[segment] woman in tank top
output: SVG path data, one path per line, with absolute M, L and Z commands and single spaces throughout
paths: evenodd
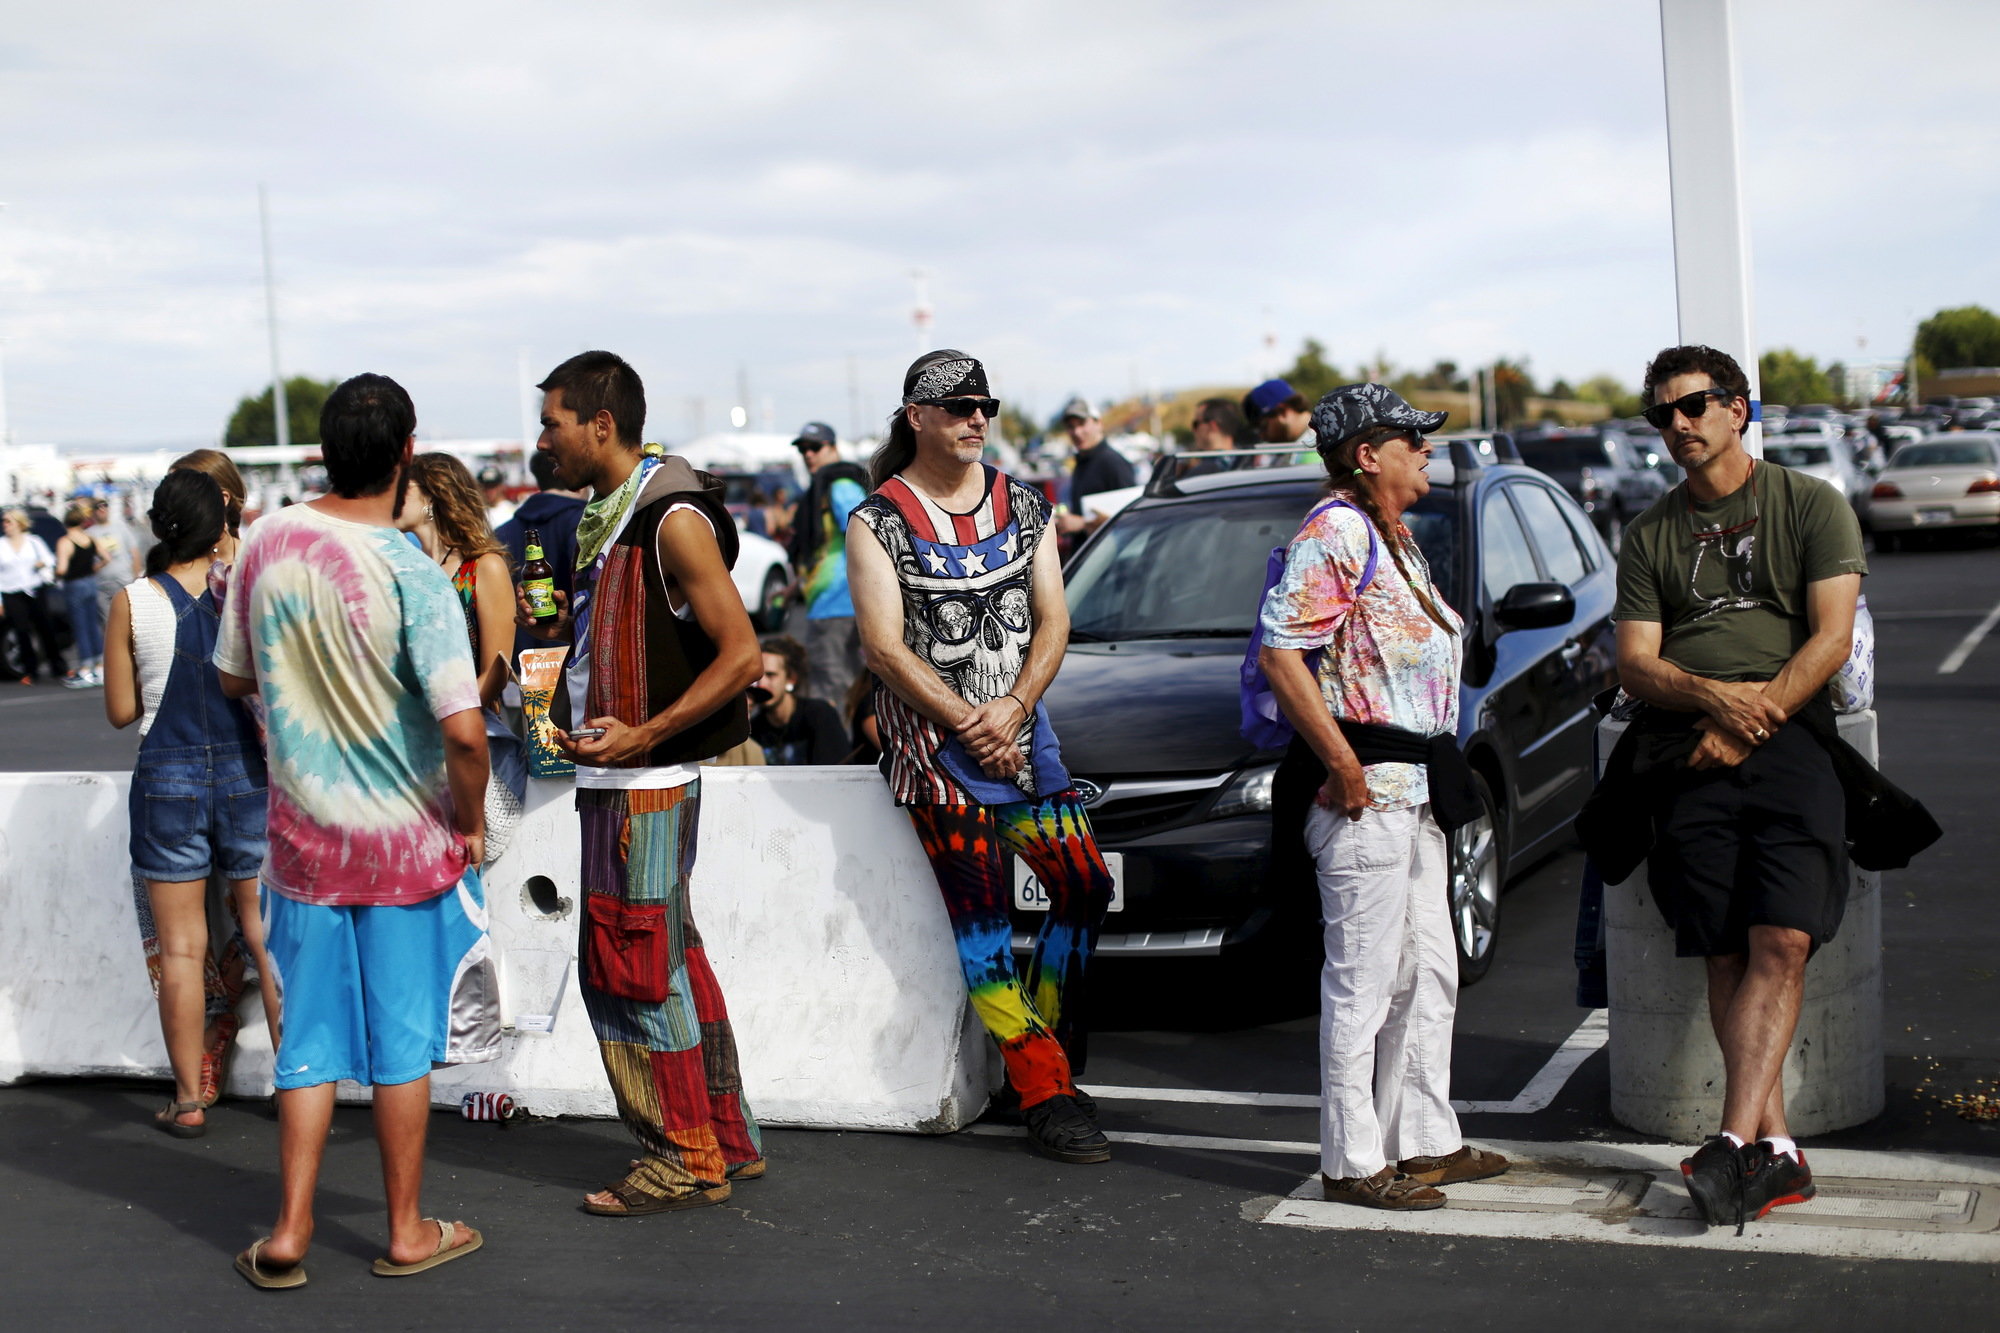
M 75 659 L 72 670 L 63 677 L 63 684 L 71 689 L 103 685 L 103 625 L 98 612 L 98 574 L 109 562 L 106 552 L 88 533 L 93 507 L 81 501 L 73 501 L 65 511 L 65 533 L 56 546 L 54 554 L 60 584 L 70 621 Z
M 230 1011 L 207 1021 L 209 979 L 214 974 L 209 927 L 211 882 L 225 883 L 245 947 L 254 962 L 274 1050 L 280 1029 L 277 981 L 264 954 L 257 885 L 265 855 L 266 784 L 263 753 L 254 723 L 241 703 L 224 697 L 212 661 L 221 607 L 208 581 L 226 534 L 225 498 L 216 481 L 199 471 L 171 471 L 156 490 L 149 516 L 158 543 L 148 557 L 148 575 L 115 594 L 105 631 L 106 715 L 117 728 L 140 722 L 142 736 L 130 792 L 130 848 L 135 874 L 143 878 L 160 951 L 157 984 L 162 1026 L 175 1083 L 174 1100 L 154 1118 L 161 1130 L 186 1139 L 206 1133 L 205 1110 L 220 1092 L 222 1058 L 236 1028 Z
M 506 549 L 493 534 L 480 490 L 464 464 L 449 454 L 433 452 L 416 455 L 411 461 L 403 509 L 398 522 L 451 579 L 463 607 L 485 715 L 493 780 L 513 794 L 517 804 L 526 794 L 525 752 L 500 713 L 500 699 L 508 679 L 508 663 L 516 635 L 513 574 Z M 504 843 L 489 826 L 487 844 L 489 859 L 498 855 Z M 497 815 L 489 788 L 489 820 Z M 503 827 L 519 815 L 502 816 Z

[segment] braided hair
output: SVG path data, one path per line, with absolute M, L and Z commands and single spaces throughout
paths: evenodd
M 1411 578 L 1405 549 L 1413 544 L 1402 524 L 1385 515 L 1371 487 L 1368 474 L 1359 465 L 1359 449 L 1365 445 L 1378 448 L 1394 440 L 1411 438 L 1415 433 L 1407 428 L 1380 426 L 1355 433 L 1337 442 L 1318 441 L 1316 448 L 1328 473 L 1325 494 L 1340 496 L 1358 508 L 1375 527 L 1404 581 L 1430 618 L 1449 634 L 1457 635 L 1457 630 L 1438 605 L 1427 583 Z

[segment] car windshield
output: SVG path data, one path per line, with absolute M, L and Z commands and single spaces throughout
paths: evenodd
M 1101 641 L 1175 637 L 1247 637 L 1256 618 L 1269 551 L 1290 542 L 1312 504 L 1295 494 L 1207 500 L 1131 510 L 1120 515 L 1067 570 L 1067 595 L 1074 639 Z M 1425 498 L 1405 517 L 1446 600 L 1456 606 L 1456 509 L 1449 492 L 1440 490 Z
M 1990 445 L 1981 441 L 1929 442 L 1908 445 L 1894 454 L 1890 466 L 1898 468 L 1913 468 L 1951 466 L 1991 466 L 1994 462 L 1994 452 Z
M 1829 465 L 1833 461 L 1829 447 L 1822 444 L 1786 444 L 1772 443 L 1766 445 L 1765 454 L 1769 460 L 1782 466 L 1794 468 Z
M 1607 461 L 1605 448 L 1596 437 L 1585 436 L 1548 438 L 1516 437 L 1516 444 L 1525 463 L 1529 466 L 1545 471 L 1604 466 Z

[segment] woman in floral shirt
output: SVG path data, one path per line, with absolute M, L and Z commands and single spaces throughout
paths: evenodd
M 1429 433 L 1446 414 L 1418 412 L 1381 384 L 1339 388 L 1322 399 L 1312 415 L 1318 451 L 1328 470 L 1330 501 L 1315 510 L 1288 549 L 1285 572 L 1262 606 L 1262 666 L 1288 719 L 1328 774 L 1304 829 L 1319 883 L 1325 934 L 1321 1027 L 1323 1191 L 1327 1199 L 1389 1209 L 1435 1209 L 1446 1202 L 1437 1185 L 1495 1175 L 1508 1167 L 1503 1156 L 1465 1146 L 1449 1099 L 1449 1068 L 1458 960 L 1446 902 L 1447 844 L 1432 804 L 1433 773 L 1420 760 L 1434 739 L 1455 760 L 1462 622 L 1439 595 L 1416 543 L 1397 517 L 1428 492 Z

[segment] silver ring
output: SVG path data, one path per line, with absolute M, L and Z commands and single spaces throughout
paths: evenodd
M 1768 738 L 1768 734 L 1765 730 L 1760 728 L 1754 732 L 1755 740 L 1762 741 Z

